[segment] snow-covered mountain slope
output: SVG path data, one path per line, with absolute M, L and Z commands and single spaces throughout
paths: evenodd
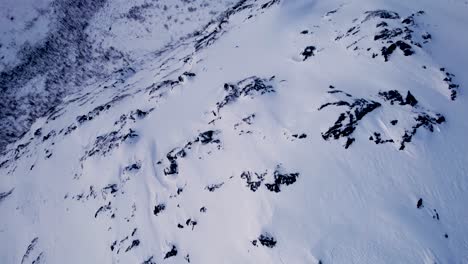
M 45 115 L 48 110 L 60 104 L 65 96 L 73 94 L 89 84 L 98 85 L 107 75 L 125 68 L 131 70 L 135 60 L 144 54 L 161 52 L 172 41 L 190 36 L 196 29 L 206 24 L 216 15 L 232 4 L 232 0 L 209 1 L 165 0 L 152 1 L 138 0 L 127 1 L 87 0 L 5 0 L 0 3 L 0 106 L 0 153 L 4 150 L 7 144 L 14 142 L 26 132 L 37 118 Z
M 104 76 L 96 83 L 82 84 L 76 93 L 67 96 L 55 109 L 36 121 L 22 138 L 8 147 L 0 163 L 0 259 L 3 263 L 468 263 L 468 182 L 467 123 L 464 116 L 468 109 L 465 92 L 468 36 L 463 33 L 468 21 L 468 4 L 463 1 L 408 1 L 386 0 L 349 2 L 312 0 L 281 1 L 275 0 L 241 0 L 195 33 L 170 44 L 160 52 L 141 55 L 126 67 Z

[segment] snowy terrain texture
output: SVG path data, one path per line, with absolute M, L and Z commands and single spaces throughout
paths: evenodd
M 468 123 L 467 118 L 468 52 L 468 2 L 464 0 L 367 0 L 351 1 L 329 0 L 133 0 L 5 0 L 0 2 L 0 153 L 0 263 L 234 263 L 323 264 L 334 263 L 377 263 L 468 264 Z

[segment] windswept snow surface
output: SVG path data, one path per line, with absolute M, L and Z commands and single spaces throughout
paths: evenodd
M 467 45 L 468 5 L 465 1 L 416 0 L 412 1 L 385 0 L 344 2 L 333 0 L 243 0 L 234 4 L 196 32 L 170 44 L 159 53 L 143 53 L 126 67 L 108 74 L 97 82 L 80 86 L 79 92 L 67 96 L 55 109 L 33 123 L 30 130 L 19 140 L 8 146 L 0 162 L 0 263 L 387 263 L 468 263 L 468 149 L 466 134 L 468 130 L 466 92 L 468 61 Z

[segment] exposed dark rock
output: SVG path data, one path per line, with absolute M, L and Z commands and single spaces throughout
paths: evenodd
M 440 220 L 440 218 L 439 214 L 436 209 L 433 209 L 434 212 L 433 219 Z
M 125 15 L 126 18 L 133 20 L 138 21 L 143 23 L 146 19 L 144 15 L 144 10 L 148 8 L 153 7 L 153 4 L 148 3 L 144 3 L 144 4 L 136 6 L 131 7 L 127 13 Z
M 424 25 L 415 23 L 416 16 L 422 15 L 423 13 L 418 12 L 401 21 L 397 20 L 400 18 L 398 14 L 394 12 L 385 10 L 378 10 L 374 11 L 369 11 L 365 13 L 365 18 L 359 23 L 352 21 L 355 23 L 346 33 L 338 35 L 335 40 L 340 40 L 344 38 L 351 38 L 350 42 L 347 46 L 347 49 L 358 50 L 362 49 L 357 45 L 361 43 L 364 45 L 370 45 L 369 41 L 378 42 L 380 53 L 384 58 L 385 61 L 389 61 L 390 57 L 397 49 L 401 50 L 404 56 L 409 56 L 415 53 L 416 48 L 414 47 L 422 48 L 424 44 L 428 43 L 432 37 L 429 32 L 421 31 Z M 365 23 L 374 23 L 373 18 L 392 19 L 397 21 L 388 24 L 386 21 L 375 22 L 375 27 L 380 29 L 377 33 L 369 32 L 359 34 L 361 30 L 361 25 Z M 371 54 L 372 58 L 378 57 L 379 53 L 374 52 L 371 47 L 366 50 Z M 422 41 L 422 45 L 419 41 Z
M 47 135 L 44 136 L 42 140 L 45 141 L 46 141 L 50 138 L 55 136 L 56 134 L 55 130 L 50 131 Z
M 387 29 L 385 28 L 375 35 L 374 38 L 375 41 L 380 40 L 386 40 L 394 38 L 402 34 L 403 34 L 403 30 L 400 28 L 391 29 Z
M 81 124 L 89 120 L 88 117 L 89 116 L 83 115 L 79 116 L 76 118 L 76 119 L 79 124 Z
M 365 14 L 367 15 L 363 21 L 361 22 L 364 22 L 370 19 L 376 18 L 387 19 L 399 19 L 400 17 L 398 13 L 392 11 L 384 10 L 375 10 L 373 11 L 366 11 Z
M 195 73 L 189 72 L 187 72 L 187 71 L 182 74 L 185 76 L 190 77 L 194 77 L 197 75 Z
M 217 139 L 214 139 L 213 135 L 217 134 L 217 132 L 212 130 L 207 131 L 202 133 L 201 132 L 198 138 L 202 144 L 214 143 L 218 143 L 221 142 Z
M 387 27 L 388 25 L 389 24 L 384 21 L 381 22 L 376 25 L 377 28 L 382 27 Z
M 122 127 L 121 129 L 107 133 L 103 135 L 97 137 L 92 145 L 91 149 L 86 151 L 84 156 L 80 159 L 82 161 L 97 154 L 104 156 L 110 152 L 115 148 L 119 147 L 124 141 L 130 142 L 135 139 L 138 138 L 138 134 L 134 130 L 130 129 L 126 133 L 122 133 Z
M 410 16 L 408 17 L 404 19 L 403 19 L 401 23 L 404 24 L 409 25 L 413 25 L 415 24 L 414 17 L 415 16 Z
M 348 137 L 345 143 L 344 148 L 347 149 L 349 148 L 351 144 L 355 141 L 355 138 Z
M 166 259 L 177 255 L 178 252 L 176 246 L 174 245 L 172 245 L 172 247 L 170 251 L 166 253 L 164 259 Z
M 118 187 L 117 184 L 109 184 L 109 185 L 103 188 L 103 192 L 106 192 L 107 194 L 108 191 L 112 194 L 116 193 L 118 191 Z
M 256 116 L 255 114 L 250 114 L 250 115 L 244 118 L 242 118 L 242 122 L 237 122 L 239 123 L 234 124 L 234 129 L 237 130 L 240 128 L 239 136 L 240 135 L 245 134 L 249 134 L 253 131 L 242 128 L 245 127 L 242 125 L 248 125 L 248 126 L 252 125 Z
M 158 264 L 152 259 L 155 257 L 152 256 L 150 257 L 146 260 L 141 263 L 143 264 Z
M 421 36 L 424 40 L 428 40 L 432 39 L 432 35 L 430 33 L 426 32 Z
M 43 129 L 39 128 L 33 133 L 35 134 L 33 135 L 37 137 L 42 135 L 42 130 Z
M 169 167 L 168 167 L 164 169 L 164 173 L 165 175 L 169 175 L 178 174 L 178 165 L 177 160 L 178 158 L 182 158 L 186 156 L 186 153 L 184 149 L 175 148 L 166 155 L 167 158 L 170 163 Z
M 324 140 L 334 139 L 337 140 L 341 138 L 348 138 L 344 148 L 348 148 L 354 141 L 354 138 L 349 137 L 353 134 L 358 124 L 358 123 L 363 117 L 377 108 L 381 106 L 381 104 L 377 102 L 364 99 L 360 98 L 361 99 L 353 99 L 352 103 L 345 101 L 339 101 L 331 103 L 327 103 L 319 107 L 318 111 L 331 105 L 338 106 L 346 106 L 349 110 L 344 112 L 340 114 L 334 125 L 326 131 L 321 134 Z
M 140 240 L 136 239 L 137 240 L 133 240 L 130 246 L 129 245 L 125 251 L 126 252 L 127 252 L 134 248 L 135 247 L 139 246 L 140 244 Z
M 41 263 L 43 259 L 44 253 L 42 252 L 30 263 L 33 264 L 41 264 Z
M 327 16 L 337 13 L 339 10 L 339 9 L 336 9 L 329 11 L 324 15 Z
M 412 95 L 410 91 L 408 91 L 405 101 L 405 103 L 410 105 L 414 107 L 418 102 L 414 96 Z
M 138 137 L 138 135 L 134 130 L 130 129 L 129 128 L 129 132 L 124 135 L 123 135 L 122 139 L 123 137 L 122 141 L 127 141 L 125 140 L 133 139 Z
M 110 202 L 106 205 L 101 206 L 98 210 L 97 210 L 95 214 L 95 218 L 97 218 L 97 217 L 100 213 L 108 211 L 112 209 L 111 204 L 111 202 Z
M 352 96 L 338 90 L 332 90 L 338 95 L 345 95 L 350 98 L 343 100 L 324 104 L 317 110 L 320 110 L 331 105 L 343 107 L 350 109 L 340 114 L 335 124 L 322 134 L 324 140 L 346 138 L 345 148 L 349 147 L 355 140 L 351 135 L 354 132 L 358 122 L 363 116 L 381 105 L 380 103 L 363 99 L 353 99 L 354 101 L 349 100 Z M 405 132 L 400 141 L 400 150 L 404 150 L 406 143 L 411 142 L 412 138 L 420 127 L 424 127 L 432 133 L 434 129 L 433 126 L 445 122 L 445 118 L 440 114 L 434 114 L 418 106 L 418 101 L 410 91 L 408 91 L 406 97 L 402 96 L 398 90 L 390 90 L 378 92 L 378 96 L 391 105 L 411 106 L 412 111 L 417 115 L 413 117 L 416 122 L 410 129 L 405 129 Z M 395 139 L 382 139 L 380 133 L 376 132 L 369 139 L 373 141 L 377 144 L 390 143 L 394 143 Z M 393 120 L 389 122 L 395 126 L 399 120 Z M 357 104 L 358 106 L 353 115 L 353 111 Z
M 277 242 L 275 239 L 275 238 L 268 234 L 261 234 L 258 239 L 258 240 L 260 243 L 262 245 L 266 247 L 272 248 L 276 246 Z
M 405 104 L 402 96 L 397 90 L 391 90 L 389 91 L 379 92 L 379 96 L 381 96 L 384 100 L 389 101 L 390 101 L 391 106 L 392 105 L 396 102 L 400 104 L 400 105 L 404 105 Z
M 327 91 L 327 93 L 332 94 L 342 94 L 348 97 L 352 97 L 352 95 L 349 95 L 351 94 L 345 92 L 341 90 L 330 90 L 332 91 Z
M 65 131 L 64 134 L 65 135 L 71 134 L 72 132 L 78 128 L 75 124 L 72 124 L 68 126 Z
M 241 97 L 246 97 L 248 96 L 253 97 L 257 95 L 262 95 L 268 93 L 272 93 L 276 91 L 271 83 L 274 79 L 274 75 L 268 79 L 263 79 L 253 76 L 240 81 L 236 84 L 232 84 L 228 83 L 224 84 L 224 89 L 227 94 L 222 101 L 217 103 L 217 107 L 218 111 L 222 108 L 227 105 L 235 102 Z
M 211 192 L 213 192 L 217 189 L 219 189 L 223 184 L 224 186 L 224 182 L 217 184 L 212 184 L 205 187 L 205 189 Z
M 270 0 L 270 1 L 265 3 L 260 7 L 263 9 L 268 8 L 277 3 L 279 3 L 280 0 Z
M 153 211 L 154 215 L 156 216 L 161 213 L 161 212 L 165 210 L 166 206 L 166 205 L 161 203 L 161 204 L 156 205 Z
M 336 101 L 338 102 L 327 103 L 320 106 L 318 110 L 320 111 L 321 110 L 324 108 L 332 105 L 337 106 L 350 106 L 352 105 L 348 102 L 344 101 Z
M 316 49 L 316 47 L 314 46 L 309 46 L 305 48 L 304 51 L 302 51 L 301 55 L 304 57 L 303 60 L 304 61 L 308 58 L 315 55 L 314 52 Z
M 186 220 L 186 225 L 188 226 L 192 226 L 192 231 L 198 223 L 196 222 L 198 221 L 195 221 L 189 218 L 189 219 Z
M 129 116 L 130 116 L 129 118 L 133 120 L 140 119 L 141 119 L 145 118 L 148 114 L 148 112 L 143 111 L 139 109 L 136 110 L 131 112 Z
M 387 47 L 383 47 L 381 50 L 381 53 L 385 60 L 387 62 L 390 56 L 397 48 L 397 47 L 403 52 L 404 56 L 409 56 L 415 53 L 414 52 L 414 51 L 410 45 L 403 41 L 399 40 L 396 42 L 391 44 Z
M 158 83 L 156 83 L 145 89 L 148 91 L 149 91 L 149 95 L 153 95 L 151 98 L 159 98 L 163 96 L 165 92 L 181 84 L 180 83 L 179 81 L 169 80 L 165 80 Z M 154 95 L 153 94 L 157 93 L 155 92 L 159 92 L 158 94 Z
M 410 91 L 407 92 L 407 96 L 404 100 L 403 97 L 397 90 L 392 90 L 388 91 L 380 92 L 377 94 L 386 101 L 389 101 L 392 106 L 394 103 L 398 103 L 400 105 L 409 105 L 415 107 L 418 102 L 416 98 L 412 95 Z
M 246 18 L 249 19 L 255 15 L 261 13 L 257 11 L 269 8 L 275 4 L 279 3 L 279 0 L 271 0 L 263 4 L 259 7 L 246 0 L 240 0 L 235 4 L 225 11 L 219 16 L 207 25 L 201 30 L 193 34 L 198 37 L 195 44 L 195 50 L 198 51 L 211 45 L 217 41 L 226 31 L 225 26 L 229 24 L 229 18 L 234 15 L 244 10 L 249 10 L 253 12 Z
M 447 86 L 450 92 L 450 97 L 453 102 L 457 97 L 458 90 L 460 86 L 459 84 L 454 83 L 453 79 L 455 76 L 454 74 L 447 72 L 445 72 L 446 77 L 442 80 L 447 84 Z M 439 69 L 443 72 L 445 71 L 445 68 L 443 68 Z
M 111 251 L 114 251 L 115 247 L 116 247 L 117 241 L 114 241 L 111 245 L 110 247 Z
M 397 41 L 396 44 L 400 49 L 403 52 L 404 56 L 409 56 L 413 54 L 414 54 L 414 52 L 411 46 L 405 42 L 403 41 Z
M 100 105 L 96 107 L 85 115 L 81 115 L 76 118 L 77 122 L 81 125 L 86 122 L 94 119 L 100 115 L 103 112 L 108 110 L 116 104 L 124 99 L 130 95 L 126 94 L 125 94 L 123 95 L 113 97 L 110 101 L 102 105 Z
M 180 188 L 180 186 L 177 190 L 177 195 L 179 195 L 183 192 L 183 188 Z
M 295 138 L 302 139 L 307 138 L 307 135 L 303 133 L 301 134 L 294 134 L 291 136 Z
M 251 191 L 256 192 L 261 185 L 264 180 L 266 175 L 267 175 L 267 172 L 261 173 L 246 171 L 247 172 L 243 172 L 240 176 L 242 179 L 246 180 L 247 186 L 248 187 L 249 187 Z M 255 176 L 256 180 L 253 179 Z
M 129 171 L 129 172 L 137 170 L 140 170 L 141 168 L 141 164 L 139 163 L 134 163 L 124 168 L 124 171 Z
M 423 207 L 423 200 L 424 199 L 420 198 L 417 203 L 417 207 L 418 209 Z
M 298 177 L 299 177 L 299 173 L 284 173 L 280 172 L 280 167 L 278 166 L 273 175 L 274 177 L 274 182 L 272 183 L 267 183 L 264 185 L 268 188 L 267 189 L 273 192 L 279 193 L 281 190 L 281 185 L 285 185 L 287 186 L 295 183 Z
M 10 189 L 9 191 L 5 192 L 0 192 L 0 202 L 2 202 L 4 200 L 13 193 L 14 189 L 14 188 Z
M 199 136 L 194 140 L 188 142 L 185 146 L 181 148 L 177 147 L 170 151 L 166 156 L 166 157 L 169 162 L 169 166 L 164 169 L 164 175 L 173 175 L 178 174 L 178 166 L 177 159 L 186 157 L 187 152 L 191 150 L 193 145 L 197 143 L 201 143 L 202 145 L 213 144 L 217 144 L 217 148 L 221 150 L 221 141 L 218 137 L 221 131 L 210 130 L 199 134 Z
M 392 143 L 394 143 L 394 140 L 392 139 L 382 140 L 381 135 L 380 133 L 375 132 L 372 134 L 374 135 L 369 138 L 369 139 L 373 141 L 377 144 Z
M 252 114 L 242 119 L 243 122 L 249 125 L 251 125 L 253 123 L 253 119 L 257 116 L 254 114 Z
M 87 151 L 86 156 L 90 157 L 98 153 L 104 153 L 104 154 L 110 151 L 115 147 L 117 147 L 120 143 L 121 137 L 118 136 L 118 131 L 113 131 L 111 132 L 97 137 L 93 145 L 93 148 L 89 151 Z
M 413 126 L 411 130 L 406 130 L 401 142 L 400 149 L 400 150 L 404 150 L 407 143 L 411 142 L 412 138 L 420 127 L 424 127 L 425 128 L 431 132 L 433 132 L 434 128 L 433 126 L 445 122 L 445 117 L 439 114 L 432 116 L 427 113 L 419 113 L 415 118 L 416 124 L 414 125 Z
M 32 252 L 35 248 L 39 240 L 38 236 L 37 238 L 36 236 L 30 243 L 27 248 L 26 251 L 23 256 L 21 262 L 21 264 L 24 264 L 28 259 Z

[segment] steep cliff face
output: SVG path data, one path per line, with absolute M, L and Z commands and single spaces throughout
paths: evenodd
M 465 209 L 468 193 L 466 133 L 468 126 L 463 115 L 468 109 L 465 92 L 468 55 L 462 49 L 468 45 L 468 36 L 462 33 L 468 22 L 468 5 L 461 1 L 364 1 L 348 3 L 332 0 L 244 0 L 237 2 L 204 2 L 184 1 L 177 8 L 173 1 L 131 2 L 103 2 L 96 12 L 81 18 L 87 21 L 85 47 L 80 54 L 80 45 L 67 47 L 89 61 L 69 65 L 66 57 L 47 67 L 32 80 L 64 71 L 61 62 L 75 77 L 85 75 L 74 82 L 60 78 L 63 90 L 74 89 L 54 96 L 54 108 L 37 114 L 22 128 L 25 134 L 6 148 L 0 160 L 0 258 L 2 263 L 413 263 L 464 263 L 468 261 L 468 213 Z M 9 77 L 18 74 L 23 61 L 1 74 L 9 82 L 25 81 Z M 122 55 L 99 60 L 112 47 Z M 156 37 L 164 28 L 175 29 L 163 38 Z M 6 115 L 16 122 L 23 114 Z M 132 45 L 124 45 L 125 31 Z M 42 97 L 30 98 L 35 106 Z M 38 61 L 54 54 L 46 52 Z M 77 10 L 86 10 L 84 2 Z

